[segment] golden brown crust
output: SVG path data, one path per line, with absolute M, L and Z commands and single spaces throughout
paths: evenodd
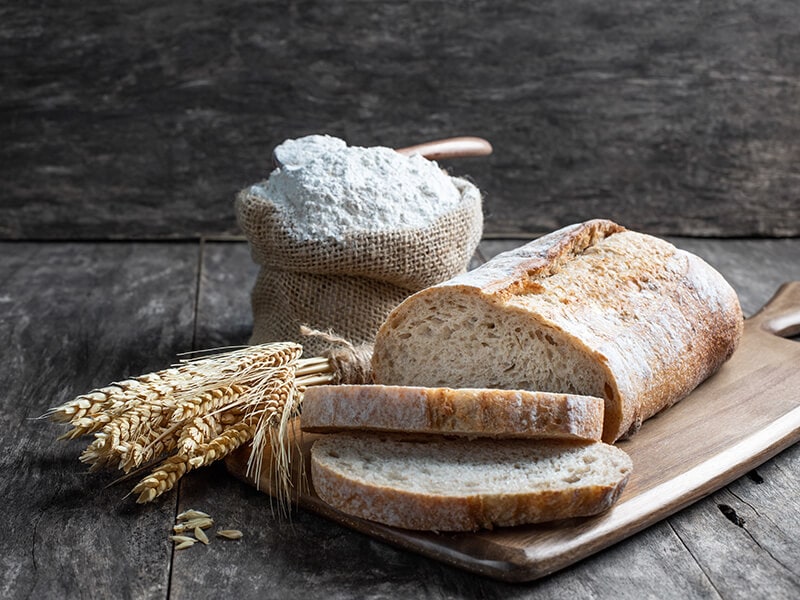
M 595 397 L 514 390 L 433 388 L 372 385 L 312 386 L 306 390 L 303 404 L 302 431 L 321 433 L 352 430 L 505 438 L 555 438 L 582 441 L 598 441 L 602 433 L 604 408 L 602 399 Z
M 625 228 L 610 221 L 597 219 L 566 229 L 553 243 L 542 248 L 529 255 L 521 252 L 514 257 L 517 263 L 505 278 L 500 278 L 490 287 L 484 288 L 484 292 L 493 294 L 499 298 L 531 293 L 543 293 L 545 289 L 538 280 L 546 277 L 563 268 L 574 257 L 600 241 L 614 234 L 625 231 Z

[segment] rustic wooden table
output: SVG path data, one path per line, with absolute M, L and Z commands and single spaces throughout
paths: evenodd
M 296 511 L 290 521 L 274 518 L 268 497 L 239 482 L 217 465 L 189 474 L 177 489 L 151 505 L 138 506 L 127 495 L 130 483 L 108 487 L 115 474 L 87 472 L 77 458 L 86 443 L 55 441 L 64 428 L 37 418 L 48 408 L 100 385 L 166 367 L 183 351 L 246 343 L 251 329 L 249 294 L 257 270 L 243 241 L 210 241 L 240 234 L 231 204 L 236 191 L 269 175 L 271 148 L 284 139 L 314 133 L 334 134 L 356 145 L 402 146 L 452 135 L 478 135 L 493 142 L 493 156 L 447 162 L 446 169 L 475 181 L 484 193 L 485 240 L 475 260 L 484 260 L 524 237 L 599 216 L 637 230 L 675 236 L 678 244 L 709 259 L 736 287 L 747 315 L 755 312 L 785 280 L 800 280 L 800 101 L 800 15 L 797 0 L 682 3 L 641 0 L 593 2 L 471 0 L 387 2 L 305 0 L 301 2 L 88 0 L 81 2 L 7 2 L 0 5 L 0 433 L 0 497 L 4 506 L 0 544 L 0 598 L 378 598 L 564 598 L 800 598 L 800 445 L 789 448 L 753 472 L 656 525 L 566 570 L 527 585 L 500 584 L 391 547 L 307 512 Z M 177 512 L 189 507 L 207 510 L 222 524 L 245 531 L 244 539 L 174 552 L 167 537 Z
M 7 598 L 307 598 L 697 598 L 798 598 L 800 593 L 800 444 L 788 449 L 740 479 L 660 523 L 568 569 L 528 584 L 505 584 L 461 571 L 389 546 L 308 513 L 296 510 L 289 520 L 275 518 L 268 497 L 230 477 L 219 464 L 186 476 L 177 489 L 151 505 L 137 506 L 127 494 L 130 483 L 107 487 L 115 475 L 87 472 L 77 458 L 85 442 L 55 442 L 62 428 L 38 418 L 49 407 L 111 381 L 166 367 L 183 351 L 245 343 L 250 329 L 249 291 L 257 271 L 243 242 L 0 242 L 0 412 L 4 452 L 0 461 L 0 493 L 4 508 L 4 534 L 0 540 L 0 597 Z M 739 293 L 746 314 L 753 314 L 785 280 L 800 280 L 800 239 L 674 239 L 675 243 L 706 258 L 726 276 Z M 245 538 L 175 552 L 167 538 L 177 512 L 192 507 L 211 513 L 220 525 L 242 529 Z M 484 240 L 475 259 L 480 262 L 520 240 Z

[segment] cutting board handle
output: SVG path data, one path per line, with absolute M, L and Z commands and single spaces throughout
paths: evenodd
M 759 312 L 751 317 L 752 321 L 760 325 L 762 329 L 777 336 L 788 337 L 800 335 L 800 280 L 783 284 Z

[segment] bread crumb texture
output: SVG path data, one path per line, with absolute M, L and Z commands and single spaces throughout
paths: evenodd
M 315 490 L 323 501 L 351 515 L 409 529 L 451 531 L 508 526 L 593 515 L 607 510 L 621 493 L 632 469 L 630 458 L 616 447 L 601 443 L 573 444 L 540 441 L 436 439 L 417 441 L 374 435 L 330 435 L 316 442 L 312 450 L 312 476 Z

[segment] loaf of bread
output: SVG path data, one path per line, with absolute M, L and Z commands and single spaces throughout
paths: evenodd
M 322 500 L 347 514 L 393 526 L 415 530 L 460 531 L 535 523 L 598 514 L 610 508 L 624 488 L 631 470 L 630 457 L 616 447 L 599 442 L 584 444 L 543 441 L 481 439 L 472 440 L 431 438 L 425 441 L 410 441 L 391 436 L 335 434 L 324 436 L 314 443 L 311 452 L 311 472 L 315 490 Z
M 376 383 L 390 385 L 523 389 L 603 397 L 605 404 L 603 440 L 609 443 L 635 432 L 643 421 L 684 397 L 731 356 L 742 334 L 743 319 L 736 293 L 718 272 L 698 257 L 678 249 L 664 240 L 627 230 L 609 221 L 596 220 L 569 226 L 495 258 L 476 269 L 412 295 L 391 313 L 377 334 L 372 364 Z
M 307 432 L 322 433 L 353 430 L 415 434 L 433 434 L 474 437 L 517 438 L 547 438 L 578 441 L 598 441 L 602 433 L 604 401 L 595 397 L 510 390 L 429 388 L 372 385 L 323 385 L 310 387 L 305 391 L 302 412 L 302 429 Z

